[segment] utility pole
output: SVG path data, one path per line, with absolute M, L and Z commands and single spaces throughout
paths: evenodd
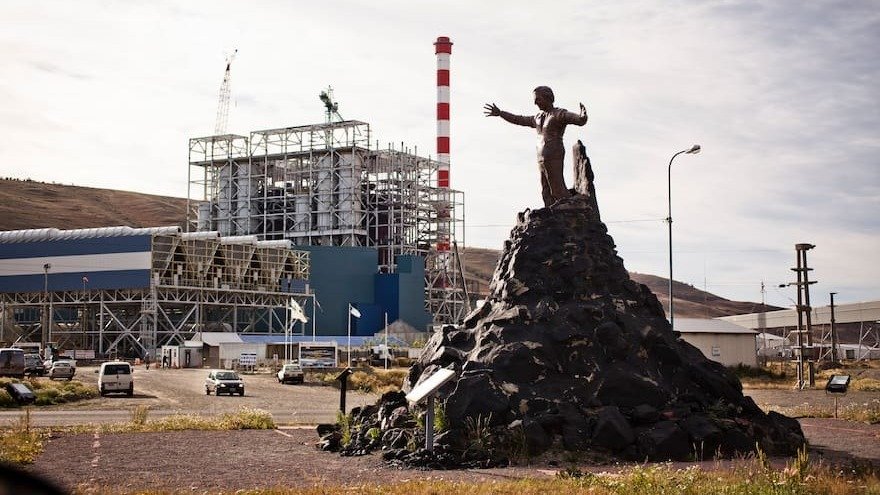
M 815 248 L 815 245 L 804 243 L 795 244 L 797 263 L 796 267 L 791 269 L 797 273 L 797 281 L 792 285 L 796 285 L 798 290 L 797 301 L 798 324 L 797 331 L 798 352 L 797 361 L 798 389 L 813 388 L 815 384 L 815 358 L 813 354 L 814 350 L 812 339 L 812 326 L 809 290 L 809 285 L 817 282 L 809 280 L 808 274 L 812 269 L 808 268 L 806 252 L 811 249 Z M 806 379 L 804 375 L 805 367 L 807 372 Z
M 835 322 L 835 310 L 834 297 L 837 292 L 830 292 L 830 328 L 832 344 L 831 354 L 832 352 L 832 361 L 836 366 L 839 362 L 838 345 L 838 337 Z

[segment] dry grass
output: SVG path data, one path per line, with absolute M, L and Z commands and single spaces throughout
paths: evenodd
M 811 464 L 809 459 L 803 452 L 780 471 L 770 468 L 766 458 L 759 456 L 739 467 L 726 470 L 719 469 L 704 471 L 697 467 L 675 469 L 666 464 L 655 464 L 597 473 L 585 473 L 574 468 L 563 471 L 554 478 L 507 480 L 474 483 L 428 480 L 409 481 L 391 485 L 370 484 L 354 486 L 334 486 L 325 484 L 304 488 L 275 488 L 219 492 L 240 495 L 339 495 L 355 493 L 373 495 L 427 495 L 450 494 L 489 495 L 535 495 L 552 493 L 606 495 L 659 495 L 664 494 L 698 495 L 707 494 L 801 495 L 820 494 L 847 495 L 880 493 L 880 479 L 873 473 L 845 472 Z M 110 488 L 100 489 L 90 488 L 79 493 L 107 495 L 120 493 Z M 136 492 L 146 494 L 170 493 L 191 493 L 191 490 L 162 492 L 152 491 Z
M 14 408 L 19 406 L 5 390 L 6 384 L 12 382 L 23 382 L 36 394 L 36 401 L 34 405 L 41 406 L 74 402 L 98 397 L 98 391 L 96 387 L 84 384 L 77 380 L 66 381 L 40 380 L 34 378 L 23 380 L 0 378 L 0 408 Z
M 348 377 L 348 388 L 351 390 L 358 390 L 367 393 L 372 393 L 383 394 L 390 391 L 398 391 L 402 388 L 404 380 L 408 374 L 408 370 L 404 369 L 391 369 L 387 370 L 374 368 L 370 368 L 366 370 L 358 370 Z M 338 388 L 339 384 L 335 377 L 339 374 L 337 372 L 329 373 L 316 372 L 311 375 L 313 380 L 327 385 L 331 385 Z
M 841 405 L 838 409 L 838 418 L 846 420 L 874 424 L 880 423 L 880 399 L 875 399 L 861 403 L 853 403 Z M 834 418 L 834 409 L 833 405 L 824 405 L 822 406 L 805 403 L 794 407 L 788 407 L 788 408 L 769 405 L 768 410 L 773 410 L 791 417 L 802 418 Z
M 28 464 L 33 462 L 38 455 L 42 452 L 43 442 L 46 433 L 31 427 L 30 410 L 26 409 L 17 423 L 10 428 L 0 429 L 0 462 L 16 464 Z

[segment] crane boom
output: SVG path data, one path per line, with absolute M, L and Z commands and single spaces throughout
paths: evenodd
M 237 48 L 232 54 L 227 57 L 225 70 L 219 93 L 219 97 L 214 134 L 219 135 L 225 134 L 227 129 L 231 91 L 230 89 L 231 65 L 237 53 Z

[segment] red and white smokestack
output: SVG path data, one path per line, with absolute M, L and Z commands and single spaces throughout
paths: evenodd
M 437 184 L 439 189 L 448 189 L 450 184 L 450 62 L 452 43 L 449 38 L 440 36 L 434 44 L 437 61 L 437 135 L 438 179 Z M 441 253 L 450 251 L 449 193 L 441 192 L 438 200 L 437 251 Z
M 448 37 L 441 37 L 434 43 L 437 60 L 437 153 L 440 164 L 438 174 L 438 186 L 447 189 L 450 185 L 449 168 L 450 162 L 450 59 L 453 44 Z

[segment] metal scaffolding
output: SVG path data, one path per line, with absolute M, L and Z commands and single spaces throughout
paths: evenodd
M 224 235 L 252 235 L 261 240 L 288 240 L 295 245 L 356 246 L 374 247 L 378 250 L 380 272 L 393 274 L 397 269 L 395 261 L 397 255 L 422 255 L 426 261 L 426 310 L 431 313 L 435 324 L 459 323 L 465 314 L 466 304 L 463 278 L 457 270 L 457 253 L 449 250 L 449 242 L 464 241 L 464 194 L 460 191 L 437 187 L 439 162 L 419 156 L 405 148 L 370 146 L 370 128 L 368 123 L 350 120 L 251 132 L 249 137 L 230 135 L 195 138 L 190 141 L 187 229 L 191 231 L 217 230 Z

